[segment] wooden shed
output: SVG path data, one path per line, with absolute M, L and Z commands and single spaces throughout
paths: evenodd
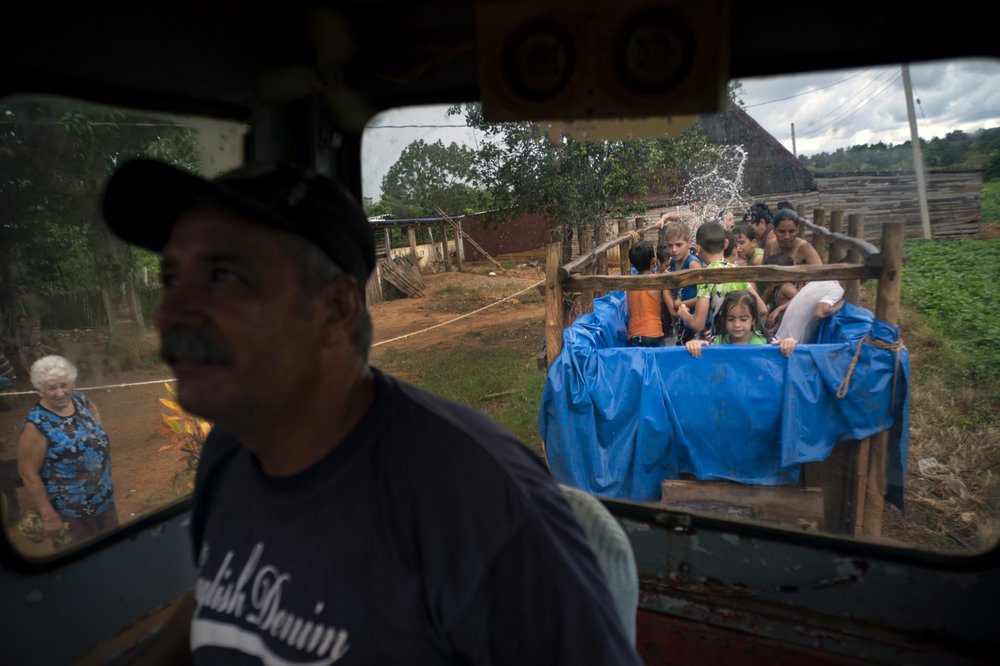
M 724 145 L 740 145 L 747 151 L 747 160 L 744 166 L 744 189 L 756 197 L 774 192 L 807 191 L 816 189 L 816 183 L 812 174 L 798 159 L 743 110 L 732 105 L 725 113 L 699 116 L 700 128 L 710 143 Z

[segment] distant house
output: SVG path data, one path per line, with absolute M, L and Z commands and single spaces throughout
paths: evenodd
M 748 156 L 744 168 L 744 187 L 749 196 L 755 198 L 767 198 L 768 194 L 790 192 L 804 192 L 816 189 L 816 183 L 811 173 L 795 156 L 739 107 L 731 106 L 725 113 L 699 116 L 700 128 L 710 143 L 722 145 L 740 145 L 746 150 Z

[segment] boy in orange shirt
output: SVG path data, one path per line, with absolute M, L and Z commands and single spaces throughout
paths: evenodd
M 628 321 L 627 346 L 656 347 L 663 346 L 665 339 L 661 315 L 661 303 L 670 303 L 668 291 L 653 290 L 649 291 L 629 290 L 627 294 L 629 316 Z M 656 257 L 652 244 L 646 240 L 633 246 L 629 251 L 629 260 L 639 275 L 648 274 L 653 271 L 656 261 Z

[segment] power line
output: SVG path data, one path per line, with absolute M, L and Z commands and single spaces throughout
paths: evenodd
M 838 106 L 833 106 L 830 111 L 808 123 L 804 129 L 807 129 L 840 111 L 849 104 L 856 98 L 864 93 L 870 86 L 877 85 L 877 82 L 883 77 L 889 77 L 896 71 L 893 69 L 888 69 L 875 77 L 867 83 L 853 95 Z
M 820 133 L 837 129 L 841 123 L 855 114 L 903 77 L 898 73 L 894 78 L 885 84 L 870 96 L 855 106 L 852 110 L 811 132 L 805 134 L 804 136 L 814 136 Z
M 815 88 L 804 92 L 781 98 L 759 103 L 744 106 L 743 108 L 747 109 L 784 101 L 809 94 L 839 85 L 858 77 L 871 70 L 869 68 L 847 78 L 828 85 Z

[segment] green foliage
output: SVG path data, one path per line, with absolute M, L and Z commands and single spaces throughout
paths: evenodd
M 906 241 L 904 252 L 906 260 L 903 273 L 903 303 L 921 312 L 925 322 L 941 336 L 943 354 L 934 371 L 946 374 L 951 384 L 956 386 L 976 382 L 1000 398 L 1000 312 L 995 305 L 1000 301 L 997 284 L 1000 279 L 1000 240 L 920 241 Z
M 505 209 L 536 212 L 567 227 L 591 227 L 608 217 L 625 216 L 644 210 L 640 199 L 653 188 L 668 190 L 679 185 L 700 161 L 709 158 L 713 150 L 697 129 L 693 128 L 677 138 L 637 139 L 618 141 L 589 141 L 558 133 L 548 124 L 527 122 L 492 124 L 484 122 L 479 105 L 450 108 L 450 115 L 464 114 L 467 123 L 480 129 L 489 138 L 475 155 L 475 166 L 478 179 L 491 195 L 494 207 Z
M 450 215 L 474 212 L 485 206 L 485 194 L 475 187 L 475 173 L 473 169 L 475 154 L 471 149 L 453 142 L 446 146 L 440 140 L 432 144 L 419 140 L 409 144 L 403 151 L 396 163 L 391 166 L 382 181 L 382 198 L 378 205 L 379 213 L 372 213 L 376 206 L 369 206 L 369 214 L 387 213 L 397 218 L 406 217 L 430 217 L 439 215 L 439 209 Z
M 141 155 L 154 156 L 193 171 L 196 167 L 196 138 L 189 128 L 142 115 L 65 100 L 18 98 L 4 101 L 0 108 L 4 123 L 0 138 L 0 272 L 0 308 L 11 307 L 18 293 L 45 294 L 98 284 L 110 261 L 95 258 L 100 249 L 108 251 L 107 230 L 100 219 L 99 195 L 107 178 L 119 163 Z M 149 253 L 132 253 L 133 267 L 155 266 Z M 120 289 L 123 278 L 105 275 L 103 282 L 114 282 Z
M 1000 177 L 1000 128 L 990 128 L 976 131 L 970 134 L 957 130 L 949 133 L 945 136 L 921 141 L 922 157 L 926 168 L 976 169 L 986 169 L 985 181 Z M 880 143 L 858 145 L 828 153 L 824 152 L 811 156 L 799 157 L 804 165 L 815 173 L 844 173 L 886 171 L 913 171 L 912 143 L 908 141 L 898 145 Z
M 983 184 L 981 192 L 981 222 L 1000 222 L 1000 178 Z

